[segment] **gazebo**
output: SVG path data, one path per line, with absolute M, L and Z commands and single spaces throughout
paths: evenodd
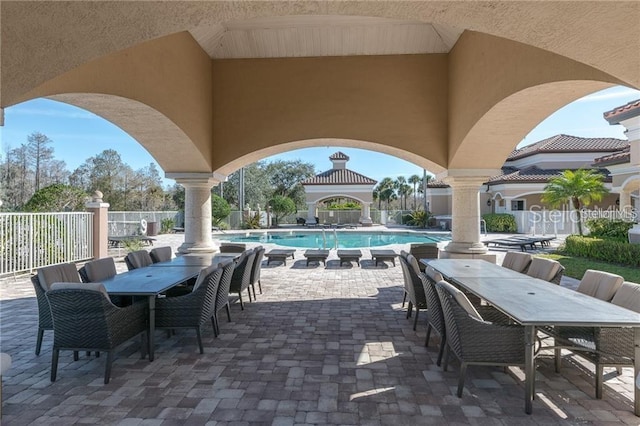
M 316 224 L 317 203 L 325 199 L 338 197 L 354 199 L 361 204 L 361 215 L 359 221 L 363 226 L 372 226 L 372 221 L 370 215 L 370 207 L 373 201 L 373 187 L 376 185 L 377 181 L 346 168 L 346 164 L 349 160 L 348 156 L 341 152 L 337 152 L 329 157 L 333 165 L 332 168 L 300 183 L 305 187 L 306 202 L 308 207 L 308 216 L 306 222 L 308 224 Z

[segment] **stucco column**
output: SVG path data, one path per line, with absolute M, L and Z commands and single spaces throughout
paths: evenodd
M 630 192 L 623 189 L 622 189 L 619 194 L 619 207 L 620 211 L 631 211 L 631 210 L 633 206 L 631 200 L 631 194 Z
M 460 175 L 449 175 L 444 180 L 452 188 L 452 240 L 444 249 L 444 257 L 474 257 L 478 255 L 483 255 L 487 252 L 487 248 L 480 240 L 480 219 L 479 190 L 482 184 L 488 180 L 489 175 L 475 176 L 466 171 Z
M 103 202 L 102 198 L 103 194 L 99 191 L 95 191 L 92 197 L 92 200 L 86 203 L 85 207 L 88 212 L 93 213 L 93 226 L 92 230 L 93 236 L 93 258 L 98 259 L 108 257 L 108 216 L 109 204 Z
M 316 218 L 315 220 L 316 212 L 316 203 L 314 202 L 306 202 L 308 211 L 306 222 L 306 224 L 316 224 Z
M 362 202 L 360 223 L 364 226 L 371 226 L 372 224 L 372 220 L 370 216 L 370 211 L 371 203 L 367 202 Z
M 167 174 L 167 178 L 173 178 L 181 185 L 185 188 L 185 213 L 184 217 L 185 223 L 185 239 L 183 244 L 177 249 L 181 253 L 189 253 L 212 252 L 217 251 L 217 245 L 214 244 L 211 235 L 212 220 L 211 207 L 211 188 L 219 182 L 208 174 L 189 176 L 174 174 Z

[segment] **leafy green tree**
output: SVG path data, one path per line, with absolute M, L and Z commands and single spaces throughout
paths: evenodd
M 389 207 L 389 202 L 395 198 L 394 182 L 390 177 L 385 177 L 380 181 L 376 187 L 378 200 L 379 204 L 379 209 L 381 209 L 381 203 L 386 201 L 386 207 L 388 211 Z
M 48 145 L 53 142 L 45 135 L 38 132 L 34 132 L 27 137 L 27 149 L 30 160 L 33 164 L 35 177 L 34 185 L 36 193 L 40 188 L 40 183 L 43 165 L 46 162 L 53 159 L 53 149 Z
M 583 236 L 581 212 L 581 207 L 590 205 L 593 202 L 601 201 L 603 197 L 608 191 L 603 182 L 603 175 L 597 171 L 589 169 L 579 169 L 574 171 L 570 170 L 563 171 L 561 175 L 550 179 L 545 187 L 541 200 L 554 208 L 561 206 L 564 202 L 569 202 L 576 212 L 579 234 Z
M 212 217 L 212 221 L 214 226 L 218 226 L 222 220 L 228 217 L 231 212 L 231 209 L 227 201 L 218 195 L 213 194 L 211 195 Z
M 280 220 L 290 214 L 295 213 L 296 209 L 296 205 L 292 199 L 288 197 L 280 195 L 274 195 L 269 202 L 270 208 L 277 225 L 280 221 Z
M 85 206 L 85 201 L 88 195 L 83 190 L 63 184 L 56 184 L 42 188 L 36 192 L 24 206 L 24 211 L 38 212 L 83 211 Z
M 255 162 L 244 167 L 245 193 L 245 203 L 248 203 L 253 209 L 260 205 L 263 209 L 272 193 L 272 189 L 265 173 L 265 164 L 262 162 Z M 242 209 L 238 204 L 239 170 L 229 175 L 227 181 L 223 183 L 223 196 L 226 201 L 237 209 Z M 219 193 L 220 189 L 220 184 L 213 190 Z
M 271 185 L 273 195 L 279 195 L 287 197 L 293 200 L 294 204 L 300 208 L 306 205 L 305 193 L 304 188 L 301 184 L 302 181 L 315 175 L 315 169 L 313 165 L 309 163 L 305 163 L 300 160 L 286 161 L 279 160 L 267 164 L 265 171 Z

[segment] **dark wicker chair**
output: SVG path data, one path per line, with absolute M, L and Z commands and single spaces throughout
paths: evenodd
M 198 285 L 194 287 L 192 292 L 181 296 L 161 298 L 156 301 L 156 328 L 173 330 L 183 328 L 191 328 L 195 329 L 200 353 L 204 354 L 201 335 L 201 327 L 210 320 L 215 329 L 214 314 L 215 300 L 223 270 L 218 266 L 206 268 L 205 276 Z
M 35 290 L 38 307 L 38 330 L 35 354 L 39 355 L 41 351 L 42 342 L 45 330 L 53 330 L 53 322 L 51 316 L 50 306 L 45 294 L 52 284 L 56 282 L 73 282 L 80 283 L 81 279 L 73 263 L 56 265 L 40 268 L 37 275 L 32 276 L 31 280 Z
M 128 270 L 138 269 L 144 267 L 151 265 L 153 261 L 149 253 L 145 250 L 140 250 L 131 252 L 124 257 L 125 262 L 127 266 Z
M 215 307 L 213 316 L 214 322 L 214 333 L 216 337 L 220 335 L 218 312 L 225 308 L 226 310 L 228 321 L 231 322 L 231 318 L 229 302 L 229 290 L 234 270 L 239 260 L 235 259 L 220 264 L 219 266 L 223 269 L 222 275 L 216 296 Z
M 412 254 L 417 260 L 424 259 L 438 259 L 439 255 L 439 249 L 436 243 L 415 243 L 410 245 L 409 254 Z M 419 262 L 419 267 L 422 273 L 425 271 L 426 267 L 423 263 Z
M 135 336 L 142 334 L 141 353 L 144 358 L 147 351 L 146 304 L 142 303 L 123 308 L 118 307 L 112 304 L 102 284 L 96 283 L 56 283 L 46 294 L 51 310 L 54 332 L 54 340 L 52 357 L 51 376 L 51 382 L 56 381 L 59 354 L 60 350 L 74 350 L 74 360 L 77 360 L 77 350 L 106 352 L 104 384 L 109 383 L 114 350 L 119 346 Z
M 265 251 L 265 247 L 259 246 L 254 249 L 256 254 L 255 256 L 251 273 L 250 281 L 252 289 L 253 289 L 254 299 L 256 298 L 255 285 L 256 281 L 258 283 L 259 287 L 260 294 L 262 294 L 262 291 L 260 279 L 262 262 L 264 257 Z
M 230 243 L 225 242 L 221 243 L 219 248 L 221 253 L 241 253 L 247 250 L 246 245 L 247 244 L 239 243 Z
M 449 353 L 453 353 L 460 361 L 460 370 L 457 393 L 458 397 L 462 396 L 467 365 L 524 366 L 525 361 L 524 338 L 524 327 L 517 325 L 506 325 L 493 323 L 482 320 L 477 311 L 473 317 L 457 300 L 466 300 L 465 305 L 472 306 L 464 294 L 445 281 L 441 281 L 436 284 L 436 289 L 442 306 L 445 322 L 447 350 L 444 357 L 444 369 L 447 369 Z
M 421 279 L 418 275 L 420 273 L 416 259 L 411 255 L 405 256 L 407 257 L 400 256 L 400 261 L 403 272 L 404 280 L 405 292 L 409 300 L 407 311 L 407 318 L 411 317 L 414 306 L 416 310 L 416 312 L 414 320 L 413 329 L 416 330 L 420 309 L 427 309 L 427 303 Z
M 241 309 L 244 310 L 244 303 L 242 299 L 242 292 L 247 289 L 248 293 L 249 301 L 251 301 L 251 293 L 249 289 L 251 278 L 251 272 L 255 255 L 255 251 L 251 249 L 246 251 L 245 251 L 239 260 L 232 276 L 229 292 L 232 293 L 237 293 L 240 301 Z
M 440 301 L 435 287 L 437 282 L 442 281 L 442 275 L 430 267 L 426 267 L 425 273 L 421 273 L 420 276 L 423 286 L 427 302 L 427 331 L 426 335 L 425 346 L 428 346 L 432 328 L 440 337 L 440 343 L 437 361 L 437 365 L 440 366 L 446 345 L 446 334 L 444 318 Z
M 153 263 L 157 263 L 166 261 L 170 261 L 172 258 L 172 250 L 170 246 L 161 247 L 153 248 L 149 253 Z

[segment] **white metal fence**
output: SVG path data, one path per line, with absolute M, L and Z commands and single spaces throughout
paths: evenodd
M 29 271 L 48 265 L 86 260 L 93 257 L 93 213 L 83 212 L 62 212 L 60 213 L 0 213 L 0 275 Z
M 184 226 L 183 221 L 183 216 L 182 212 L 174 211 L 108 211 L 108 232 L 109 236 L 119 236 L 143 234 L 146 230 L 141 229 L 141 221 L 145 220 L 148 228 L 150 223 L 155 225 L 151 226 L 160 232 L 163 220 L 169 219 L 173 222 L 173 226 Z

